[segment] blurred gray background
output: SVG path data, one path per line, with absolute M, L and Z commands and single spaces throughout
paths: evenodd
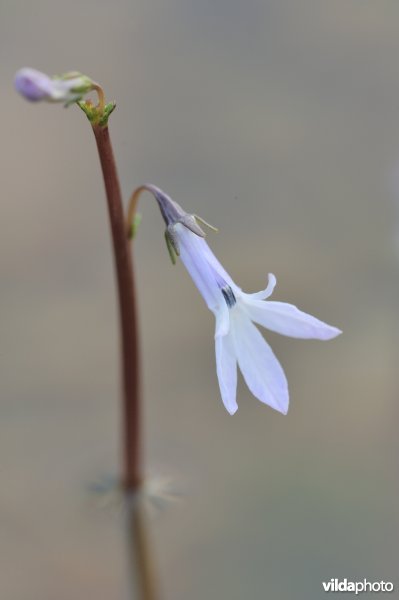
M 240 381 L 237 414 L 230 418 L 220 401 L 214 365 L 213 319 L 181 264 L 171 266 L 164 244 L 163 224 L 153 199 L 143 195 L 140 207 L 143 217 L 135 249 L 143 350 L 147 473 L 170 480 L 186 499 L 150 520 L 151 534 L 163 597 L 168 600 L 230 599 L 315 600 L 324 597 L 321 582 L 333 578 L 388 580 L 399 585 L 398 434 L 399 176 L 399 4 L 392 0 L 246 0 L 27 1 L 3 0 L 0 9 L 1 142 L 0 335 L 0 597 L 5 600 L 127 599 L 127 571 L 122 509 L 116 501 L 106 508 L 87 491 L 91 482 L 119 474 L 118 342 L 113 269 L 103 187 L 92 132 L 78 108 L 28 104 L 12 91 L 15 70 L 26 65 L 54 74 L 76 68 L 98 80 L 118 105 L 110 123 L 125 199 L 137 185 L 149 181 L 160 186 L 186 208 L 220 227 L 220 234 L 209 234 L 209 243 L 238 284 L 248 291 L 263 289 L 269 270 L 278 277 L 275 299 L 288 301 L 345 331 L 331 343 L 292 340 L 265 333 L 287 372 L 292 405 L 286 418 L 258 402 Z

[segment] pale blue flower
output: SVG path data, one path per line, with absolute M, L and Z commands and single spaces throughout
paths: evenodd
M 144 186 L 155 195 L 167 226 L 167 238 L 169 249 L 179 255 L 210 310 L 214 313 L 216 321 L 215 340 L 217 374 L 223 403 L 230 414 L 234 414 L 238 408 L 236 400 L 237 376 L 237 364 L 252 394 L 261 401 L 284 414 L 288 412 L 289 398 L 287 381 L 283 370 L 272 350 L 255 325 L 260 325 L 274 332 L 295 338 L 329 340 L 340 334 L 340 330 L 327 324 L 287 303 L 268 300 L 272 293 L 276 284 L 276 277 L 270 273 L 267 288 L 259 293 L 248 294 L 242 291 L 234 282 L 214 255 L 205 240 L 205 235 L 198 223 L 198 217 L 185 213 L 179 205 L 154 186 Z

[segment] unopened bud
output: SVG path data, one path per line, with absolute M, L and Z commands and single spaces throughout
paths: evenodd
M 81 99 L 87 93 L 99 87 L 88 77 L 76 72 L 70 72 L 58 77 L 50 77 L 44 73 L 31 68 L 23 68 L 16 73 L 14 82 L 16 90 L 29 101 L 35 102 L 39 101 L 58 102 L 64 103 L 68 105 Z

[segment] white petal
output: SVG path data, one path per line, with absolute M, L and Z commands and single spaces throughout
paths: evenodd
M 246 311 L 249 316 L 254 322 L 280 334 L 296 338 L 328 340 L 333 338 L 342 333 L 339 329 L 329 325 L 306 313 L 301 311 L 293 305 L 284 302 L 251 300 L 246 299 Z
M 218 309 L 214 311 L 215 317 L 216 318 L 215 337 L 224 336 L 228 334 L 230 327 L 230 315 L 229 310 L 225 302 L 223 302 Z
M 237 376 L 237 364 L 231 332 L 230 334 L 223 336 L 215 336 L 216 365 L 217 373 L 221 395 L 225 407 L 230 414 L 234 414 L 238 408 L 236 400 Z
M 269 273 L 268 276 L 268 283 L 266 289 L 262 291 L 251 294 L 244 294 L 252 299 L 257 300 L 264 300 L 270 296 L 271 296 L 277 283 L 276 278 L 273 273 Z
M 236 315 L 232 324 L 232 331 L 234 338 L 234 346 L 239 366 L 247 385 L 253 394 L 261 401 L 269 405 L 283 414 L 287 414 L 289 401 L 287 381 L 282 367 L 269 346 L 255 326 L 246 315 Z

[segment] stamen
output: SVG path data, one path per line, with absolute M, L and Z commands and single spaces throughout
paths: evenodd
M 236 303 L 236 298 L 231 287 L 229 285 L 225 285 L 221 290 L 222 293 L 226 303 L 229 309 L 231 309 Z

